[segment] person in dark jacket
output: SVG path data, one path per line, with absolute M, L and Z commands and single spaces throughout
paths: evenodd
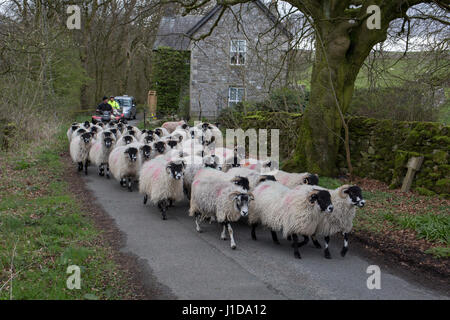
M 112 113 L 113 109 L 109 103 L 108 105 L 108 97 L 104 96 L 103 98 L 103 102 L 98 105 L 97 108 L 97 113 L 103 113 L 104 111 L 108 111 Z

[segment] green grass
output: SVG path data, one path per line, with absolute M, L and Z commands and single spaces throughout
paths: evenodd
M 1 158 L 0 220 L 0 299 L 112 299 L 130 296 L 124 276 L 111 259 L 112 249 L 105 245 L 100 236 L 100 231 L 93 226 L 93 222 L 87 213 L 83 211 L 82 204 L 69 190 L 67 182 L 63 179 L 64 167 L 59 155 L 63 150 L 67 150 L 64 134 L 65 130 L 61 130 L 61 136 L 48 148 L 39 148 L 33 151 L 33 158 L 28 158 L 23 155 L 17 156 L 6 155 Z M 65 286 L 68 276 L 66 272 L 69 265 L 78 265 L 81 270 L 81 289 L 70 290 Z

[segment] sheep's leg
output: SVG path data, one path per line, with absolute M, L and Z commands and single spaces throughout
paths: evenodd
M 146 193 L 144 196 L 143 204 L 145 205 L 146 204 L 148 199 L 148 195 Z
M 311 237 L 313 243 L 316 248 L 321 249 L 321 246 L 319 242 L 315 237 L 313 234 Z
M 231 227 L 231 224 L 228 222 L 227 224 L 228 232 L 230 236 L 230 245 L 233 250 L 236 249 L 236 245 L 233 234 L 233 231 Z
M 202 231 L 200 225 L 200 214 L 199 212 L 195 212 L 195 217 L 196 231 L 199 233 L 203 232 Z
M 299 252 L 298 239 L 298 238 L 297 234 L 292 234 L 293 243 L 294 247 L 294 254 L 295 258 L 300 259 L 301 259 L 301 256 Z
M 103 164 L 100 164 L 98 168 L 98 172 L 99 176 L 104 176 L 104 169 Z
M 226 233 L 226 227 L 227 223 L 226 222 L 222 223 L 223 227 L 223 229 L 221 235 L 221 239 L 223 240 L 227 240 Z
M 187 187 L 185 186 L 183 186 L 183 191 L 188 200 L 190 200 L 191 196 L 189 191 Z
M 345 233 L 343 233 L 344 239 L 344 245 L 341 251 L 341 255 L 343 258 L 346 254 L 348 250 L 348 233 L 343 232 Z
M 125 187 L 126 181 L 124 178 L 121 178 L 120 181 L 120 185 L 123 187 Z
M 88 173 L 88 160 L 85 160 L 85 165 L 84 169 L 85 171 L 85 175 L 89 174 Z
M 288 241 L 292 241 L 292 239 L 291 235 L 288 235 L 287 238 Z
M 256 234 L 256 230 L 257 224 L 255 223 L 251 225 L 251 234 L 252 240 L 256 240 L 255 241 L 257 240 Z
M 309 238 L 308 236 L 304 236 L 303 234 L 303 241 L 298 243 L 298 246 L 301 247 L 305 245 L 309 242 Z M 293 247 L 293 244 L 292 245 Z
M 129 176 L 127 182 L 128 180 L 128 191 L 131 192 L 132 192 L 132 180 Z
M 167 200 L 169 201 L 169 207 L 173 207 L 173 200 L 171 199 Z
M 78 162 L 78 171 L 82 171 L 83 169 L 83 163 L 82 162 Z
M 107 162 L 106 167 L 106 176 L 109 180 L 110 178 L 110 176 L 109 165 Z
M 331 255 L 329 249 L 329 244 L 330 238 L 329 236 L 325 236 L 324 238 L 325 242 L 325 246 L 324 255 L 326 259 L 331 259 Z
M 271 232 L 272 239 L 275 244 L 280 245 L 280 243 L 278 239 L 277 235 L 275 231 L 271 230 L 270 232 Z
M 167 211 L 167 207 L 166 200 L 160 200 L 158 203 L 158 207 L 161 211 L 162 217 L 163 220 L 167 220 L 166 211 Z

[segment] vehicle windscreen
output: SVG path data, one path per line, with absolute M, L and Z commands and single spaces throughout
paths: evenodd
M 130 107 L 132 106 L 131 99 L 118 98 L 115 100 L 119 103 L 120 107 L 124 108 L 125 107 Z

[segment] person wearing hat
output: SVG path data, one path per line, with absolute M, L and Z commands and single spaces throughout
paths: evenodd
M 98 105 L 97 108 L 97 113 L 103 113 L 101 112 L 107 111 L 111 112 L 114 110 L 108 102 L 108 97 L 104 96 L 103 98 L 103 102 Z
M 116 100 L 115 102 L 114 96 L 110 96 L 110 98 L 108 102 L 108 104 L 110 104 L 113 109 L 115 113 L 119 113 L 120 109 L 120 105 L 119 105 Z

